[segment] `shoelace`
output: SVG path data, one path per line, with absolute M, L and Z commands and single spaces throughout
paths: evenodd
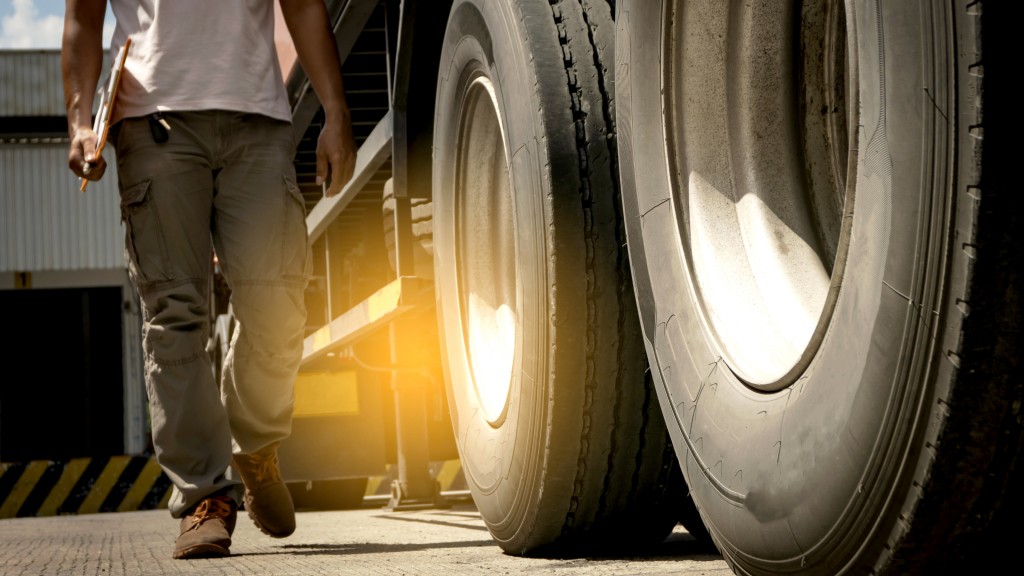
M 263 455 L 254 453 L 246 456 L 253 465 L 253 470 L 256 483 L 261 484 L 265 482 L 268 478 L 273 481 L 278 479 L 278 460 L 276 451 Z
M 202 500 L 192 515 L 192 524 L 188 530 L 192 530 L 197 528 L 207 521 L 214 519 L 224 519 L 231 514 L 231 499 L 225 496 L 217 496 Z

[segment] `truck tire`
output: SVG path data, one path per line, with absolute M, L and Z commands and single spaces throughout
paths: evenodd
M 452 8 L 443 44 L 438 78 L 433 169 L 435 285 L 446 382 L 454 429 L 466 479 L 480 513 L 497 543 L 509 553 L 560 555 L 609 544 L 627 546 L 663 540 L 676 524 L 675 499 L 686 492 L 668 484 L 678 467 L 646 373 L 624 243 L 613 138 L 611 65 L 614 30 L 608 3 L 573 0 L 457 0 Z
M 724 559 L 740 574 L 972 573 L 1008 552 L 1020 513 L 1022 239 L 1020 209 L 1011 203 L 1010 174 L 999 155 L 1009 142 L 1009 49 L 995 50 L 1012 18 L 996 2 L 831 0 L 752 3 L 693 0 L 627 0 L 619 3 L 616 44 L 619 146 L 625 217 L 642 329 L 660 402 L 696 505 Z

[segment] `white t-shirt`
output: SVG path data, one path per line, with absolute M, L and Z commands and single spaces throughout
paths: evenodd
M 256 113 L 287 121 L 291 115 L 274 44 L 274 0 L 110 0 L 116 22 L 111 51 L 114 55 L 130 36 L 132 41 L 118 93 L 113 120 L 150 114 L 157 111 L 229 110 Z

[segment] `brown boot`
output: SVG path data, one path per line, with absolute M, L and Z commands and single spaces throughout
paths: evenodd
M 241 476 L 246 488 L 244 498 L 245 508 L 253 522 L 263 533 L 276 538 L 285 538 L 295 531 L 295 514 L 293 502 L 289 490 L 281 478 L 277 455 L 277 442 L 251 454 L 238 454 L 233 456 L 233 464 Z
M 180 525 L 180 533 L 176 541 L 173 558 L 181 559 L 206 558 L 228 556 L 232 533 L 236 523 L 237 507 L 233 499 L 226 496 L 212 496 L 204 499 L 188 514 L 182 518 Z

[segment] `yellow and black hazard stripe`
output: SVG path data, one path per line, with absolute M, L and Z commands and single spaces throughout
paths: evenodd
M 152 457 L 114 456 L 107 458 L 81 458 L 68 461 L 40 461 L 0 464 L 0 518 L 65 515 L 166 508 L 171 494 L 171 483 Z M 455 491 L 467 489 L 464 473 L 458 459 L 430 463 L 430 472 L 439 483 L 442 491 Z M 369 477 L 365 496 L 384 495 L 390 493 L 391 481 L 397 478 L 397 468 L 389 464 L 387 475 Z
M 82 458 L 66 461 L 36 461 L 0 465 L 0 518 L 62 515 L 166 508 L 171 491 L 171 483 L 153 458 L 138 456 L 116 456 L 99 458 Z
M 469 490 L 459 459 L 450 460 L 433 462 L 429 464 L 431 474 L 439 484 L 442 492 Z M 397 467 L 388 464 L 386 475 L 369 477 L 366 489 L 365 496 L 382 496 L 390 493 L 392 481 L 397 478 Z

